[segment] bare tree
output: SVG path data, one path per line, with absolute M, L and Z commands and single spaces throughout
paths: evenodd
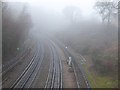
M 102 22 L 108 21 L 106 22 L 110 23 L 111 21 L 111 17 L 112 15 L 117 13 L 118 5 L 118 1 L 113 0 L 115 1 L 105 0 L 103 1 L 97 1 L 95 5 L 96 10 L 97 10 L 100 15 L 102 19 Z

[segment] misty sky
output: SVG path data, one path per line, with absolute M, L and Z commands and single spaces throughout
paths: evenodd
M 80 10 L 80 12 L 81 16 L 80 14 L 79 19 L 80 21 L 85 20 L 87 20 L 92 21 L 90 20 L 98 21 L 100 20 L 98 15 L 94 8 L 94 7 L 96 0 L 3 0 L 6 1 L 18 2 L 19 3 L 13 4 L 15 3 L 11 4 L 14 9 L 16 9 L 16 13 L 19 12 L 20 8 L 22 8 L 19 2 L 25 2 L 26 2 L 26 6 L 27 4 L 29 8 L 29 12 L 31 13 L 33 22 L 36 28 L 39 28 L 40 25 L 44 26 L 44 24 L 46 28 L 46 24 L 48 28 L 50 27 L 53 31 L 53 26 L 55 29 L 55 25 L 57 29 L 58 28 L 60 27 L 60 21 L 63 25 L 67 23 L 65 22 L 64 24 L 64 19 L 63 10 L 65 7 L 72 6 L 78 7 Z M 44 18 L 40 18 L 42 17 L 42 14 Z M 44 19 L 48 20 L 46 21 L 46 23 Z M 42 24 L 41 22 L 42 20 Z M 50 24 L 49 22 L 50 20 Z M 47 24 L 48 22 L 48 26 Z
M 67 6 L 76 6 L 80 8 L 82 15 L 87 16 L 93 15 L 94 9 L 93 8 L 96 1 L 97 0 L 5 0 L 3 1 L 8 1 L 17 2 L 15 1 L 20 2 L 27 2 L 31 7 L 35 9 L 36 7 L 36 9 L 40 7 L 44 8 L 44 7 L 49 10 L 54 10 L 56 12 L 61 12 L 63 9 L 64 8 Z
M 35 7 L 36 6 L 37 7 L 42 6 L 47 8 L 48 7 L 50 9 L 55 10 L 59 12 L 61 12 L 64 7 L 69 6 L 75 6 L 80 7 L 80 9 L 82 13 L 82 14 L 86 15 L 91 14 L 91 13 L 93 9 L 94 4 L 96 0 L 38 0 L 40 1 L 36 0 L 31 0 L 31 2 L 29 1 L 29 3 L 30 5 Z M 29 0 L 27 0 L 25 0 L 27 1 Z

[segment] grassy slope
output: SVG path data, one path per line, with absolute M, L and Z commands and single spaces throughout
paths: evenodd
M 88 79 L 92 88 L 112 88 L 117 87 L 118 80 L 115 80 L 111 77 L 105 76 L 101 76 L 97 74 L 96 75 L 94 71 L 89 71 L 89 66 L 88 68 L 89 64 L 88 66 L 89 63 L 84 63 L 84 65 L 83 66 Z

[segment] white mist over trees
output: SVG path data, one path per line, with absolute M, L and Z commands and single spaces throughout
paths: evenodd
M 27 10 L 28 8 L 27 7 L 23 5 L 23 7 L 21 11 L 19 11 L 19 13 L 17 17 L 16 16 L 15 11 L 8 7 L 7 3 L 3 3 L 3 33 L 3 58 L 9 56 L 9 53 L 14 53 L 19 45 L 23 43 L 30 31 L 32 35 L 40 35 L 38 36 L 45 35 L 51 35 L 55 38 L 59 40 L 63 43 L 69 48 L 72 48 L 75 52 L 84 56 L 88 56 L 92 63 L 92 65 L 88 68 L 101 76 L 106 76 L 110 77 L 114 79 L 115 83 L 117 82 L 118 68 L 118 64 L 117 66 L 118 60 L 118 23 L 117 19 L 119 19 L 120 18 L 116 16 L 120 13 L 116 11 L 119 9 L 118 5 L 114 2 L 115 0 L 112 1 L 108 0 L 100 0 L 95 2 L 93 7 L 92 7 L 94 12 L 90 11 L 93 13 L 88 13 L 88 15 L 84 15 L 84 12 L 88 12 L 83 10 L 81 9 L 78 4 L 72 4 L 72 3 L 62 6 L 58 8 L 57 5 L 59 6 L 59 4 L 52 3 L 54 4 L 50 6 L 50 3 L 42 4 L 39 3 L 34 5 L 30 4 L 29 10 Z M 114 86 L 112 87 L 116 87 L 118 86 Z

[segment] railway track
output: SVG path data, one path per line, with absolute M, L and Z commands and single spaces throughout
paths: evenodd
M 85 74 L 82 72 L 80 66 L 77 65 L 79 64 L 73 61 L 72 66 L 74 70 L 75 75 L 78 88 L 90 88 L 90 86 Z
M 24 44 L 23 44 L 19 52 L 20 52 L 20 53 L 16 55 L 17 56 L 13 58 L 6 63 L 7 64 L 2 65 L 2 71 L 1 75 L 3 75 L 3 76 L 10 70 L 17 65 L 17 63 L 23 59 L 30 51 L 31 48 L 33 48 L 33 45 L 29 45 L 29 47 L 27 47 L 27 43 L 26 43 Z M 27 42 L 29 42 L 28 40 Z
M 3 68 L 3 72 L 1 73 L 2 79 L 2 83 L 0 83 L 0 84 L 4 86 L 5 85 L 3 85 L 8 78 L 9 77 L 7 77 L 9 73 L 15 66 L 19 64 L 19 62 L 22 62 L 23 60 L 23 59 L 27 58 L 27 60 L 31 59 L 32 58 L 34 53 L 35 53 L 36 47 L 33 51 L 33 49 L 31 51 L 31 48 L 35 48 L 32 46 L 34 45 L 31 45 L 27 48 L 23 50 L 25 51 L 22 50 L 20 54 L 16 56 L 13 60 L 10 60 L 10 62 L 5 64 Z M 31 55 L 30 56 L 30 54 L 31 54 Z
M 58 54 L 56 50 L 56 47 L 53 43 L 52 41 L 51 45 L 51 49 L 53 57 L 51 60 L 50 65 L 48 76 L 46 82 L 45 89 L 48 88 L 52 88 L 50 89 L 55 88 L 62 88 L 62 68 L 61 61 Z
M 34 80 L 40 67 L 40 65 L 43 59 L 43 54 L 40 53 L 44 53 L 39 51 L 44 51 L 42 49 L 44 48 L 40 47 L 39 48 L 39 43 L 38 46 L 37 50 L 32 59 L 21 75 L 20 75 L 14 83 L 15 84 L 12 84 L 10 88 L 12 89 L 17 88 L 29 88 L 32 83 Z
M 5 86 L 3 85 L 8 78 L 9 77 L 7 77 L 9 73 L 15 66 L 19 64 L 19 62 L 22 62 L 23 58 L 27 58 L 26 57 L 29 59 L 32 58 L 32 55 L 30 57 L 29 54 L 32 54 L 35 52 L 30 48 L 34 48 L 34 47 L 33 43 L 29 44 L 29 45 L 28 47 L 28 43 L 30 43 L 30 40 L 27 40 L 26 43 L 24 43 L 21 47 L 20 51 L 18 52 L 21 52 L 17 54 L 15 58 L 14 56 L 14 58 L 10 60 L 6 63 L 3 65 L 2 66 L 2 72 L 0 73 L 0 77 L 2 77 L 2 81 L 0 84 L 1 85 Z
M 28 48 L 28 43 L 30 43 L 30 40 L 26 40 L 26 42 L 25 41 L 23 45 L 21 45 L 20 49 L 17 55 L 8 61 L 9 61 L 2 65 L 2 68 L 4 68 L 10 65 L 16 61 L 16 59 L 18 59 L 20 57 L 23 56 L 23 55 L 26 51 L 29 50 L 31 46 L 30 44 Z M 4 70 L 4 69 L 3 70 Z
M 69 56 L 73 57 L 72 58 L 72 66 L 76 80 L 77 86 L 77 88 L 90 88 L 90 85 L 86 77 L 86 75 L 82 67 L 82 65 L 77 63 L 74 56 L 72 55 L 68 49 L 66 49 L 64 45 L 55 39 L 54 41 L 62 48 L 64 52 L 68 59 Z M 80 58 L 83 59 L 83 57 Z
M 28 65 L 27 65 L 25 69 L 15 81 L 11 86 L 10 89 L 13 90 L 15 88 L 32 88 L 33 85 L 34 87 L 34 82 L 38 74 L 38 70 L 40 72 L 42 61 L 43 63 L 44 53 L 44 44 L 40 45 L 40 42 L 38 42 L 36 47 L 38 48 L 34 49 L 31 55 L 32 56 L 29 56 L 27 55 L 29 51 L 28 52 L 29 48 L 27 50 L 23 51 L 23 54 L 22 54 L 17 57 L 12 61 L 8 64 L 5 64 L 8 66 L 3 66 L 4 69 L 3 74 L 4 75 L 10 70 L 17 65 L 17 64 L 20 60 L 26 56 L 28 56 L 27 60 L 28 58 L 30 61 Z M 50 89 L 55 88 L 63 89 L 61 88 L 63 88 L 62 75 L 62 68 L 61 59 L 57 50 L 58 50 L 58 46 L 51 40 L 48 41 L 50 41 L 49 44 L 50 44 L 49 46 L 51 53 L 50 66 L 48 74 L 46 74 L 47 76 L 46 82 L 44 86 L 45 89 L 50 88 Z M 61 46 L 65 54 L 67 57 L 71 56 L 72 58 L 72 66 L 75 76 L 77 84 L 77 87 L 80 88 L 90 88 L 90 86 L 85 74 L 83 70 L 83 69 L 80 64 L 77 63 L 74 57 L 70 52 L 70 51 L 65 50 L 65 48 L 63 48 L 63 46 Z M 14 62 L 12 65 L 10 63 L 11 63 Z M 18 59 L 19 57 L 19 61 Z M 8 68 L 5 68 L 6 67 Z
M 90 85 L 86 77 L 86 75 L 84 71 L 83 70 L 82 66 L 76 62 L 75 58 L 70 52 L 66 50 L 67 54 L 68 52 L 67 57 L 71 56 L 72 58 L 72 67 L 75 75 L 77 86 L 77 88 L 90 88 Z
M 29 83 L 26 83 L 25 87 L 23 88 L 32 88 L 34 87 L 30 87 L 35 83 L 33 83 L 37 76 L 41 68 L 44 56 L 44 52 L 45 54 L 44 50 L 44 46 L 42 44 L 41 46 L 41 50 L 40 48 L 41 52 L 38 54 L 41 56 L 38 56 L 39 61 L 36 63 L 38 63 L 31 76 L 27 82 Z

